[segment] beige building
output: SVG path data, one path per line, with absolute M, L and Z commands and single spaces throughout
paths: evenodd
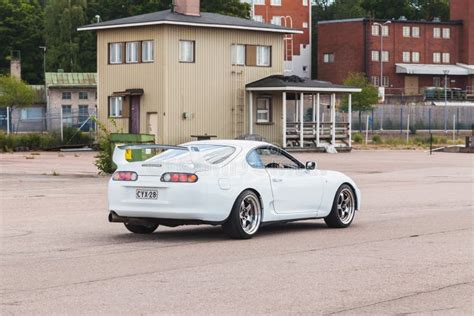
M 175 0 L 175 9 L 83 26 L 79 30 L 95 30 L 97 34 L 98 96 L 98 118 L 111 129 L 115 128 L 108 118 L 115 120 L 116 127 L 124 132 L 154 134 L 158 143 L 176 144 L 191 140 L 193 135 L 211 135 L 220 138 L 234 138 L 243 134 L 258 133 L 271 142 L 288 145 L 287 133 L 286 103 L 296 103 L 302 92 L 311 95 L 318 92 L 314 81 L 301 82 L 305 89 L 265 87 L 256 90 L 249 85 L 265 78 L 270 79 L 283 73 L 284 55 L 284 35 L 290 33 L 301 33 L 301 31 L 239 18 L 210 13 L 199 12 L 199 0 Z M 299 96 L 292 100 L 286 96 L 287 91 Z M 277 77 L 287 83 L 291 77 Z M 340 87 L 335 87 L 342 92 L 351 92 Z M 304 146 L 306 139 L 302 139 L 300 146 Z M 313 109 L 317 98 L 313 96 Z M 332 87 L 325 85 L 326 90 Z

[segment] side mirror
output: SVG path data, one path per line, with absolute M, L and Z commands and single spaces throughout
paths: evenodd
M 306 169 L 309 170 L 314 170 L 318 167 L 317 166 L 316 162 L 312 161 L 307 161 L 306 164 Z

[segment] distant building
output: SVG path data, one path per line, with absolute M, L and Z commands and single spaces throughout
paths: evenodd
M 474 89 L 474 1 L 458 0 L 451 0 L 451 21 L 409 21 L 402 17 L 382 27 L 374 23 L 384 24 L 385 20 L 358 19 L 324 21 L 318 22 L 318 79 L 330 81 L 336 83 L 342 83 L 347 76 L 349 72 L 365 72 L 373 85 L 386 87 L 386 94 L 418 95 L 422 94 L 425 87 L 444 87 L 444 79 L 446 72 L 448 76 L 448 86 L 452 88 L 460 88 L 471 93 Z M 381 58 L 383 62 L 383 75 L 381 81 Z M 383 38 L 383 52 L 381 53 L 381 38 L 381 34 Z
M 256 21 L 278 25 L 302 30 L 304 34 L 296 34 L 285 36 L 284 56 L 285 60 L 285 74 L 293 74 L 305 78 L 311 78 L 311 35 L 312 31 L 311 12 L 312 8 L 310 0 L 241 0 L 241 2 L 249 3 L 252 7 L 251 18 Z

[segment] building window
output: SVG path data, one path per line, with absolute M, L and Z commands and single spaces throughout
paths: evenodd
M 302 2 L 303 6 L 308 6 L 308 0 L 303 0 L 303 4 Z
M 138 56 L 139 42 L 127 42 L 126 45 L 126 63 L 138 63 Z
M 62 105 L 62 121 L 63 125 L 70 126 L 72 125 L 72 106 L 70 105 Z
M 379 86 L 379 81 L 380 77 L 378 76 L 371 76 L 371 81 L 372 85 L 377 86 Z
M 375 36 L 379 36 L 379 26 L 377 25 L 372 24 L 372 29 L 371 27 L 372 33 L 372 35 Z
M 79 123 L 81 123 L 81 124 L 87 120 L 89 116 L 88 107 L 88 105 L 79 105 Z
M 325 53 L 323 58 L 324 63 L 334 63 L 335 61 L 334 53 Z
M 450 37 L 450 28 L 443 28 L 442 35 L 444 39 L 449 39 Z
M 439 28 L 433 28 L 433 37 L 436 38 L 440 38 L 441 36 L 441 29 Z
M 122 117 L 123 104 L 123 100 L 122 97 L 110 97 L 109 100 L 109 117 Z
M 442 56 L 442 62 L 445 63 L 450 63 L 450 53 L 443 53 Z
M 82 100 L 87 100 L 88 98 L 88 92 L 79 92 L 79 99 Z
M 403 37 L 410 37 L 410 27 L 408 26 L 403 26 Z
M 418 52 L 412 52 L 412 62 L 415 63 L 419 63 L 420 59 L 420 53 Z
M 154 41 L 143 41 L 142 44 L 142 62 L 153 62 L 154 60 Z
M 383 25 L 385 26 L 382 26 L 382 36 L 384 37 L 388 37 L 389 35 L 389 27 L 387 25 Z
M 403 52 L 402 58 L 403 60 L 403 62 L 408 63 L 410 62 L 410 52 Z
M 271 20 L 271 24 L 281 26 L 281 16 L 273 16 Z
M 265 0 L 254 0 L 253 3 L 253 4 L 258 5 L 265 5 Z
M 304 27 L 302 28 L 308 28 L 308 23 L 307 22 L 303 22 L 302 26 Z
M 257 114 L 256 119 L 257 117 L 257 123 L 270 123 L 271 121 L 271 100 L 268 96 L 263 98 L 257 98 Z
M 412 37 L 419 38 L 420 36 L 420 28 L 418 27 L 412 27 L 411 32 Z
M 383 51 L 382 54 L 382 61 L 384 62 L 388 62 L 389 60 L 389 52 L 387 51 Z
M 256 56 L 257 66 L 264 66 L 269 67 L 271 63 L 271 47 L 269 46 L 257 46 Z
M 31 108 L 25 108 L 21 109 L 20 115 L 20 119 L 23 120 L 41 120 L 43 117 L 43 108 L 33 107 Z
M 195 61 L 195 43 L 194 41 L 184 40 L 180 40 L 179 43 L 179 61 L 185 63 L 194 63 Z
M 379 61 L 379 51 L 372 51 L 371 53 L 371 57 L 372 61 Z
M 72 93 L 70 92 L 62 92 L 62 99 L 65 100 L 70 100 L 72 97 Z
M 232 44 L 232 64 L 241 66 L 245 65 L 245 45 L 238 44 L 234 44 L 233 46 Z
M 263 16 L 259 15 L 254 15 L 253 18 L 253 20 L 259 22 L 263 22 Z
M 389 77 L 387 76 L 383 76 L 383 86 L 385 87 L 389 87 Z
M 441 87 L 441 78 L 439 77 L 433 77 L 433 86 L 436 87 Z
M 271 5 L 274 6 L 281 6 L 281 0 L 271 0 Z
M 441 53 L 436 52 L 434 53 L 433 54 L 433 63 L 440 63 L 441 61 Z
M 109 63 L 112 64 L 121 64 L 122 62 L 123 47 L 123 43 L 110 43 L 109 46 Z

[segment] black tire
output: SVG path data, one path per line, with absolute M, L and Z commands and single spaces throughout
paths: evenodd
M 222 227 L 225 233 L 230 237 L 234 239 L 250 239 L 256 234 L 260 226 L 263 213 L 259 197 L 252 190 L 244 190 L 236 200 L 232 208 L 230 215 Z M 242 210 L 242 205 L 244 206 Z
M 150 234 L 152 233 L 158 228 L 159 224 L 150 223 L 142 224 L 138 224 L 124 223 L 124 225 L 130 232 L 138 234 Z
M 324 219 L 327 225 L 332 228 L 345 228 L 349 226 L 352 222 L 355 216 L 356 202 L 356 198 L 354 190 L 348 184 L 342 184 L 336 193 L 330 214 Z M 341 204 L 341 201 L 346 201 L 345 196 L 352 201 L 350 201 L 351 205 L 349 205 L 345 202 Z M 346 211 L 349 207 L 350 209 Z

